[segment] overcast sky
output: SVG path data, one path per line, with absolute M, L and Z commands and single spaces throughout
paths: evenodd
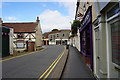
M 71 22 L 73 21 L 75 17 L 76 5 L 76 1 L 72 2 L 3 2 L 2 5 L 2 18 L 3 22 L 34 22 L 36 21 L 36 17 L 39 16 L 40 20 L 40 22 L 43 34 L 45 32 L 46 32 L 50 31 L 55 28 L 60 29 L 69 29 L 71 28 L 70 23 Z

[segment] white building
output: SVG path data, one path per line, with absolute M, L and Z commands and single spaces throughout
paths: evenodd
M 6 26 L 10 28 L 13 28 L 14 32 L 13 36 L 13 40 L 14 44 L 13 42 L 14 51 L 21 51 L 19 52 L 26 51 L 32 51 L 36 50 L 42 46 L 42 33 L 40 23 L 39 18 L 38 16 L 36 22 L 27 22 L 23 23 L 25 22 L 18 23 L 14 22 L 16 23 L 2 23 L 3 26 Z
M 119 45 L 120 41 L 119 35 L 120 29 L 119 24 L 120 26 L 120 2 L 108 2 L 104 3 L 104 4 L 99 2 L 100 8 L 100 14 L 98 18 L 94 23 L 94 30 L 93 28 L 94 36 L 94 67 L 95 73 L 98 78 L 120 78 L 120 46 L 119 48 L 120 44 Z
M 69 40 L 69 36 L 70 30 L 59 30 L 57 31 L 53 31 L 49 33 L 49 45 L 62 45 L 60 44 L 65 45 L 70 43 Z

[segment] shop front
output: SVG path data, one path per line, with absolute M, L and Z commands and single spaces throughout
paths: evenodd
M 80 34 L 80 41 L 81 51 L 80 51 L 82 56 L 86 63 L 91 69 L 93 72 L 93 46 L 92 31 L 92 6 L 90 6 L 86 12 L 86 14 L 84 16 L 82 21 L 81 22 L 81 27 L 79 28 Z

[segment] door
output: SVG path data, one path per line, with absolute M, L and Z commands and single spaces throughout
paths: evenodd
M 100 64 L 101 66 L 100 57 L 100 32 L 99 27 L 95 29 L 95 38 L 96 50 L 96 69 L 97 77 L 100 78 L 101 78 L 100 75 Z
M 26 51 L 28 51 L 28 41 L 26 41 Z

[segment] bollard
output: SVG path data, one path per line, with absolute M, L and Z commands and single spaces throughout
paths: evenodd
M 69 45 L 66 45 L 66 49 L 69 49 Z

